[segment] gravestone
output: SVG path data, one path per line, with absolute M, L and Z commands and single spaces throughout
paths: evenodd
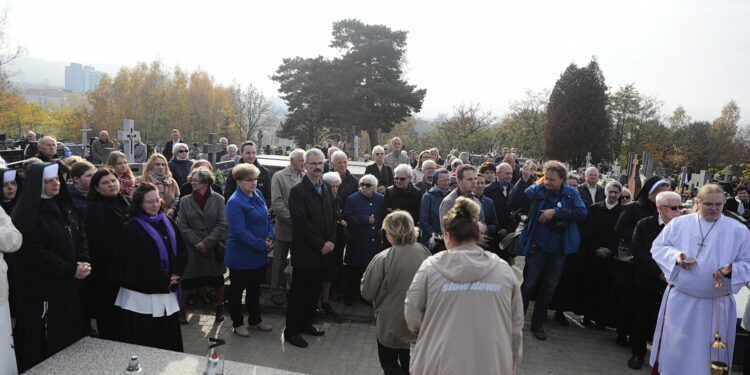
M 208 142 L 203 145 L 203 152 L 206 156 L 208 161 L 210 162 L 212 166 L 216 167 L 216 165 L 219 160 L 216 160 L 216 155 L 221 149 L 220 145 L 217 142 L 216 133 L 209 133 Z
M 354 160 L 359 160 L 360 144 L 360 137 L 357 135 L 355 135 L 354 138 L 354 151 L 355 155 L 354 156 Z
M 591 152 L 588 152 L 585 158 L 586 162 L 586 168 L 587 168 L 592 166 L 591 162 L 592 156 L 591 157 Z
M 117 134 L 118 139 L 122 141 L 123 147 L 123 151 L 126 156 L 129 163 L 135 163 L 134 154 L 134 142 L 136 139 L 140 139 L 140 132 L 135 130 L 134 124 L 134 120 L 128 119 L 123 119 L 123 130 L 118 131 Z
M 641 158 L 641 174 L 647 178 L 652 176 L 654 171 L 654 158 L 648 153 L 644 151 Z

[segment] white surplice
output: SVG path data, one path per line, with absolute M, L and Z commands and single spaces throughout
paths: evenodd
M 711 230 L 712 223 L 703 219 L 696 213 L 672 219 L 652 244 L 651 255 L 663 272 L 669 284 L 664 293 L 654 334 L 650 362 L 652 367 L 658 358 L 660 375 L 708 374 L 711 360 L 720 360 L 731 364 L 736 328 L 736 313 L 734 296 L 750 279 L 750 231 L 738 221 L 722 215 L 715 223 L 715 227 Z M 713 272 L 729 263 L 733 264 L 731 279 L 722 279 L 723 288 L 714 288 Z M 688 271 L 675 264 L 680 253 L 697 260 Z M 718 351 L 710 347 L 717 329 L 728 347 Z M 700 245 L 703 241 L 700 230 L 706 238 L 702 250 Z

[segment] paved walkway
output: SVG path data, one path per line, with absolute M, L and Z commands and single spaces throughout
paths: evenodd
M 242 338 L 232 334 L 232 324 L 227 312 L 225 321 L 216 325 L 210 311 L 203 307 L 189 309 L 189 325 L 183 327 L 183 336 L 185 351 L 192 354 L 205 355 L 207 350 L 206 337 L 220 337 L 226 340 L 226 358 L 229 360 L 311 374 L 383 374 L 378 361 L 374 326 L 370 307 L 359 302 L 355 306 L 333 305 L 342 317 L 334 320 L 327 316 L 319 315 L 317 325 L 327 331 L 324 337 L 304 336 L 310 344 L 309 348 L 303 349 L 283 344 L 281 334 L 284 324 L 283 308 L 270 304 L 268 291 L 264 291 L 262 302 L 264 310 L 264 319 L 275 328 L 272 332 L 251 331 L 250 338 Z M 545 342 L 534 339 L 529 330 L 531 309 L 529 309 L 524 335 L 524 357 L 518 375 L 555 374 L 617 374 L 630 375 L 651 373 L 647 365 L 640 371 L 630 370 L 626 364 L 630 356 L 629 348 L 618 347 L 615 343 L 615 334 L 612 330 L 603 331 L 583 327 L 575 322 L 581 318 L 570 315 L 571 326 L 562 328 L 553 319 L 545 326 L 549 337 Z

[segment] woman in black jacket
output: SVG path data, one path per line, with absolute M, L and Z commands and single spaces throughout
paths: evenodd
M 81 338 L 81 315 L 78 280 L 86 278 L 91 272 L 88 256 L 76 242 L 78 227 L 74 219 L 73 206 L 59 172 L 59 165 L 55 163 L 36 163 L 28 166 L 26 170 L 27 181 L 26 186 L 12 214 L 13 223 L 23 235 L 23 244 L 18 253 L 17 294 L 17 322 L 14 336 L 20 373 L 25 371 Z
M 180 278 L 186 265 L 187 256 L 185 244 L 177 227 L 163 212 L 164 204 L 155 185 L 147 182 L 142 182 L 134 191 L 129 212 L 131 220 L 124 225 L 118 241 L 119 245 L 112 261 L 111 274 L 114 282 L 120 287 L 114 304 L 119 307 L 119 327 L 118 338 L 124 342 L 182 352 L 183 346 L 178 315 L 179 309 L 178 299 Z
M 619 242 L 614 264 L 614 284 L 616 289 L 617 333 L 616 343 L 620 346 L 627 346 L 632 324 L 633 309 L 634 271 L 632 256 L 629 250 L 637 222 L 642 219 L 657 214 L 655 202 L 657 193 L 668 190 L 670 186 L 668 181 L 659 176 L 652 176 L 645 183 L 638 193 L 634 202 L 623 207 L 615 227 Z
M 121 188 L 117 176 L 112 170 L 105 168 L 96 172 L 91 179 L 90 184 L 89 196 L 90 202 L 85 212 L 84 221 L 91 260 L 93 271 L 89 282 L 92 313 L 96 318 L 99 337 L 112 340 L 117 339 L 116 335 L 117 327 L 115 301 L 118 292 L 119 286 L 107 280 L 118 238 L 127 219 L 126 213 L 131 203 L 130 197 L 121 193 Z

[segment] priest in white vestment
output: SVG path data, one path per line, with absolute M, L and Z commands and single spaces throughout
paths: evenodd
M 750 231 L 739 222 L 721 214 L 725 198 L 722 187 L 710 183 L 699 190 L 697 200 L 698 212 L 676 218 L 669 222 L 653 243 L 651 251 L 652 256 L 663 272 L 668 284 L 663 297 L 653 340 L 650 364 L 657 367 L 659 375 L 709 374 L 710 362 L 718 360 L 726 363 L 731 367 L 736 327 L 736 313 L 734 296 L 750 279 Z M 724 349 L 712 349 L 711 345 L 716 331 L 721 334 L 721 338 L 728 346 Z M 724 285 L 719 288 L 715 287 L 717 281 Z

